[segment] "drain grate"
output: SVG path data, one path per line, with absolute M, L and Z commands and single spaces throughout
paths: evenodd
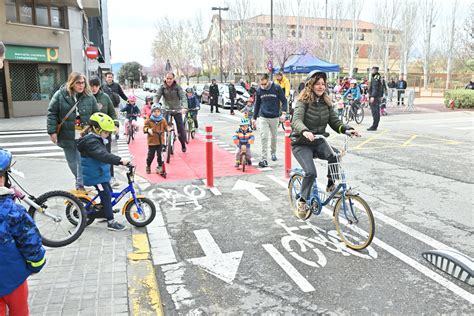
M 461 281 L 466 283 L 471 286 L 474 286 L 474 261 L 469 257 L 461 253 L 455 251 L 449 250 L 433 250 L 422 253 L 423 258 L 444 272 Z

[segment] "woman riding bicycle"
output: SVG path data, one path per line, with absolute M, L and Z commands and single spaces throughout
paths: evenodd
M 112 189 L 110 183 L 111 178 L 110 169 L 110 165 L 128 165 L 129 161 L 113 154 L 108 152 L 106 148 L 107 137 L 115 130 L 115 126 L 114 122 L 108 115 L 98 112 L 90 116 L 90 124 L 83 132 L 85 136 L 81 137 L 78 141 L 78 149 L 81 155 L 82 173 L 84 184 L 88 186 L 94 186 L 98 191 L 101 202 L 107 221 L 107 229 L 116 231 L 125 230 L 125 226 L 115 221 L 111 201 L 111 195 Z
M 314 71 L 309 74 L 305 87 L 299 95 L 297 101 L 293 116 L 291 140 L 293 155 L 301 166 L 305 173 L 301 187 L 301 195 L 298 200 L 298 216 L 305 219 L 309 208 L 306 202 L 310 197 L 312 186 L 316 178 L 316 169 L 313 160 L 316 157 L 328 161 L 328 163 L 337 163 L 337 158 L 331 154 L 331 150 L 324 140 L 315 138 L 315 134 L 325 135 L 327 124 L 338 133 L 345 133 L 349 130 L 351 135 L 357 136 L 358 134 L 352 127 L 344 125 L 332 108 L 331 100 L 326 91 L 326 83 L 327 77 L 324 72 L 316 72 Z M 330 176 L 328 167 L 328 179 L 326 191 L 330 192 L 334 190 L 335 186 Z

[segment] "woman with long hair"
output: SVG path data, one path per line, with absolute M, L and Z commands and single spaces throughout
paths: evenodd
M 99 111 L 95 97 L 92 94 L 85 76 L 78 72 L 72 72 L 69 76 L 66 84 L 61 87 L 53 96 L 49 104 L 47 116 L 47 131 L 50 136 L 52 142 L 63 149 L 68 165 L 76 180 L 76 189 L 82 190 L 84 189 L 81 166 L 80 157 L 76 144 L 76 139 L 80 138 L 80 133 L 89 123 L 89 119 L 92 114 Z
M 301 187 L 301 195 L 298 200 L 297 208 L 298 212 L 297 216 L 301 219 L 306 219 L 310 211 L 306 202 L 310 197 L 312 186 L 316 178 L 316 169 L 313 160 L 315 158 L 326 160 L 330 163 L 335 163 L 336 159 L 326 142 L 322 139 L 317 139 L 314 135 L 322 135 L 327 136 L 326 128 L 328 124 L 332 129 L 338 133 L 345 133 L 349 130 L 351 135 L 357 136 L 359 134 L 351 127 L 343 124 L 333 109 L 331 100 L 327 92 L 327 88 L 326 83 L 327 77 L 324 72 L 312 72 L 308 78 L 307 82 L 303 90 L 299 94 L 293 116 L 291 140 L 292 150 L 294 156 L 305 172 Z M 330 176 L 328 167 L 328 179 L 326 191 L 334 191 L 335 186 Z

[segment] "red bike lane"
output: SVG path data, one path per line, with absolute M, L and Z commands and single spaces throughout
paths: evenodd
M 152 183 L 163 182 L 170 182 L 182 180 L 186 180 L 203 179 L 207 178 L 206 173 L 206 146 L 205 137 L 197 134 L 195 139 L 191 139 L 187 147 L 186 153 L 182 153 L 180 141 L 176 140 L 174 156 L 172 154 L 170 163 L 165 165 L 167 174 L 166 179 L 155 172 L 157 164 L 156 156 L 151 166 L 152 173 L 147 175 L 145 169 L 148 149 L 146 136 L 142 131 L 142 126 L 140 126 L 139 132 L 135 135 L 135 139 L 129 143 L 129 148 L 130 154 L 134 156 L 133 162 L 136 166 L 136 173 Z M 234 167 L 235 161 L 235 155 L 213 143 L 214 177 L 233 176 L 247 174 L 257 174 L 262 172 L 253 166 L 247 166 L 245 172 Z

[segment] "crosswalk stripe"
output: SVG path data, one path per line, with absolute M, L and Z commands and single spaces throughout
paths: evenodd
M 28 137 L 26 138 L 35 137 L 49 137 L 49 135 L 45 133 L 40 133 L 42 134 L 23 134 L 5 135 L 0 135 L 0 138 L 13 138 Z
M 36 151 L 61 151 L 62 153 L 62 149 L 59 147 L 55 145 L 53 146 L 36 147 L 24 148 L 9 148 L 7 149 L 13 153 L 27 152 Z
M 14 147 L 25 146 L 40 145 L 44 145 L 51 144 L 53 143 L 50 140 L 48 141 L 27 142 L 14 142 L 0 143 L 0 147 Z
M 46 129 L 41 129 L 39 130 L 28 130 L 10 131 L 0 131 L 0 135 L 5 135 L 18 134 L 35 133 L 40 133 L 47 134 Z
M 33 157 L 37 158 L 42 157 L 61 157 L 65 159 L 64 152 L 62 151 L 60 152 L 43 153 L 39 153 L 19 154 L 15 154 L 16 157 Z

